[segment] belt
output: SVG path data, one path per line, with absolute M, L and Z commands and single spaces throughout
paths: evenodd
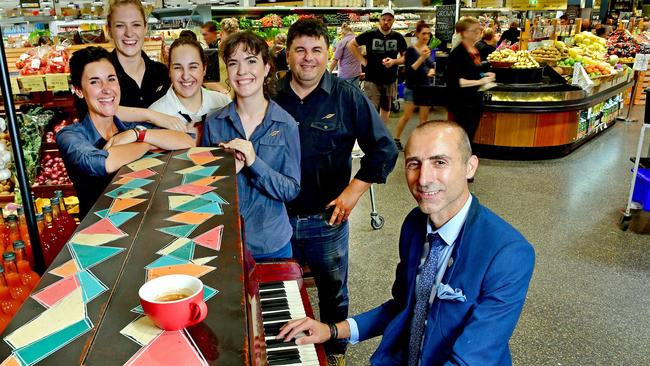
M 290 218 L 295 218 L 299 220 L 310 219 L 324 219 L 328 212 L 329 211 L 321 211 L 323 212 L 312 214 L 293 214 L 289 213 Z M 329 217 L 326 218 L 329 219 Z

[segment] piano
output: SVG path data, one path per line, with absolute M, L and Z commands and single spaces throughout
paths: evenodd
M 288 320 L 313 315 L 299 265 L 293 261 L 256 263 L 245 249 L 241 221 L 238 214 L 235 166 L 232 154 L 219 149 L 193 148 L 186 151 L 151 153 L 120 170 L 67 244 L 44 274 L 40 283 L 4 332 L 0 344 L 0 362 L 4 365 L 123 365 L 135 366 L 180 365 L 186 366 L 223 365 L 327 365 L 322 346 L 302 346 L 275 340 L 279 327 Z M 137 293 L 140 286 L 149 279 L 171 273 L 184 273 L 199 277 L 205 285 L 204 297 L 208 308 L 208 316 L 203 322 L 180 331 L 164 332 L 154 326 L 142 312 Z

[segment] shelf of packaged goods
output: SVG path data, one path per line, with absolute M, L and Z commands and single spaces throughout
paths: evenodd
M 6 56 L 8 67 L 10 72 L 17 72 L 19 71 L 14 65 L 21 55 L 29 51 L 32 47 L 29 48 L 9 48 L 5 49 Z M 149 55 L 157 55 L 161 52 L 162 40 L 149 40 L 144 42 L 143 50 Z M 100 44 L 79 44 L 70 46 L 68 50 L 70 54 L 77 50 L 85 48 L 89 46 L 101 46 L 109 51 L 113 51 L 114 45 L 111 43 L 102 43 Z

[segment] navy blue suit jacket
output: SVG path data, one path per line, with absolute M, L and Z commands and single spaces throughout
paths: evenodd
M 509 224 L 481 204 L 474 196 L 466 220 L 453 249 L 452 255 L 453 261 L 446 271 L 442 283 L 461 290 L 467 298 L 466 302 L 436 299 L 433 303 L 429 312 L 422 351 L 422 365 L 512 365 L 511 357 L 508 343 L 521 313 L 534 265 L 534 250 L 525 238 Z M 415 300 L 413 293 L 417 271 L 426 238 L 427 216 L 415 207 L 404 221 L 401 232 L 399 250 L 400 260 L 392 290 L 393 298 L 378 307 L 354 317 L 359 329 L 360 341 L 383 334 L 383 339 L 371 359 L 371 365 L 406 365 L 408 360 L 409 325 Z

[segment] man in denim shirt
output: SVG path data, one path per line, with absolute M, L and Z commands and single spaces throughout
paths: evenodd
M 299 125 L 302 155 L 302 168 L 301 191 L 298 198 L 288 204 L 288 210 L 294 231 L 292 241 L 294 257 L 302 264 L 308 264 L 313 273 L 318 290 L 321 316 L 323 322 L 338 322 L 346 319 L 348 312 L 347 272 L 348 266 L 348 217 L 359 199 L 372 183 L 384 183 L 396 163 L 397 149 L 376 110 L 358 88 L 326 72 L 329 42 L 327 31 L 322 23 L 314 19 L 305 19 L 296 22 L 289 28 L 287 48 L 291 74 L 281 80 L 276 101 L 295 118 Z M 324 345 L 330 364 L 341 364 L 347 344 L 343 341 Z M 365 154 L 361 161 L 361 168 L 351 182 L 351 153 L 356 139 Z

